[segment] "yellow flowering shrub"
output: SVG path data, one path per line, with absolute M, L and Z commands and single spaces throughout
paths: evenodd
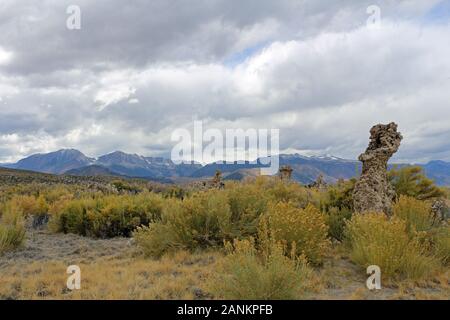
M 267 225 L 271 235 L 275 240 L 285 242 L 289 250 L 294 246 L 297 255 L 304 255 L 312 264 L 320 264 L 330 248 L 330 241 L 327 237 L 328 231 L 328 227 L 325 220 L 325 216 L 317 208 L 312 205 L 308 205 L 305 209 L 298 208 L 291 203 L 281 202 L 275 204 L 271 204 L 264 221 Z
M 37 197 L 29 195 L 21 195 L 19 196 L 14 196 L 10 201 L 22 211 L 24 215 L 37 216 L 44 215 L 48 213 L 48 205 L 45 196 L 41 195 Z

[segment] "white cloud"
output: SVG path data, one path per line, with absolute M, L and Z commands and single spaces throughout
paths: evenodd
M 150 155 L 171 153 L 170 132 L 176 128 L 189 125 L 195 119 L 204 119 L 208 127 L 227 128 L 280 128 L 282 150 L 303 150 L 313 154 L 327 153 L 354 159 L 367 146 L 369 129 L 374 123 L 396 121 L 405 138 L 396 159 L 404 161 L 450 160 L 448 93 L 450 89 L 450 60 L 449 24 L 423 24 L 420 19 L 438 1 L 421 1 L 381 2 L 382 24 L 380 29 L 366 29 L 366 3 L 355 1 L 342 6 L 322 1 L 305 2 L 302 6 L 286 0 L 277 3 L 260 1 L 253 6 L 236 11 L 220 1 L 195 12 L 181 5 L 179 15 L 165 11 L 153 17 L 158 30 L 149 29 L 135 7 L 128 12 L 140 28 L 118 22 L 111 34 L 100 34 L 94 25 L 82 24 L 90 31 L 81 35 L 67 34 L 54 36 L 61 44 L 55 47 L 40 47 L 34 51 L 26 51 L 14 36 L 6 39 L 14 51 L 14 58 L 0 70 L 0 134 L 4 159 L 66 147 L 78 148 L 92 156 L 118 149 Z M 56 28 L 56 21 L 49 21 L 45 28 L 35 30 L 34 37 L 45 40 L 50 28 Z M 236 54 L 241 54 L 237 65 L 230 67 L 224 61 Z M 90 11 L 93 16 L 104 6 L 100 0 Z M 117 12 L 107 9 L 107 19 L 117 17 Z M 56 9 L 47 4 L 46 10 L 52 12 Z M 141 29 L 150 30 L 144 38 Z
M 13 56 L 13 53 L 4 49 L 0 47 L 0 65 L 4 65 L 8 63 L 12 60 Z

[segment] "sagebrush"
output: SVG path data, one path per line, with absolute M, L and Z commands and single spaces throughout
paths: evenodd
M 24 242 L 26 233 L 24 224 L 23 213 L 20 209 L 9 203 L 1 208 L 0 229 L 0 255 L 6 252 L 17 248 L 21 246 Z
M 429 278 L 439 269 L 440 265 L 438 259 L 428 254 L 428 248 L 422 245 L 418 237 L 410 235 L 406 221 L 396 217 L 389 218 L 382 213 L 369 213 L 362 215 L 355 215 L 347 224 L 346 235 L 350 245 L 350 255 L 352 260 L 356 263 L 365 268 L 370 265 L 376 265 L 380 267 L 384 277 L 394 279 L 424 279 Z
M 235 240 L 232 246 L 229 242 L 226 247 L 228 254 L 220 267 L 219 272 L 212 278 L 210 286 L 211 290 L 216 297 L 226 299 L 265 300 L 296 299 L 301 298 L 305 293 L 313 271 L 308 266 L 306 260 L 301 257 L 287 257 L 285 254 L 285 249 L 282 244 L 273 241 L 258 248 L 252 238 L 247 240 Z

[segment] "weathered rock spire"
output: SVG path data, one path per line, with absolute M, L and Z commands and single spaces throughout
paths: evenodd
M 354 207 L 355 211 L 360 213 L 369 212 L 383 212 L 387 214 L 391 212 L 392 201 L 395 196 L 395 192 L 389 182 L 387 176 L 387 164 L 392 155 L 397 152 L 403 137 L 397 130 L 397 124 L 391 123 L 386 125 L 380 124 L 374 126 L 370 131 L 370 142 L 368 147 L 365 152 L 359 156 L 359 160 L 363 163 L 362 172 L 360 179 L 356 184 L 353 194 Z

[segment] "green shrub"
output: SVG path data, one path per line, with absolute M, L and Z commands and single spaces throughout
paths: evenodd
M 400 196 L 399 200 L 393 205 L 393 214 L 397 217 L 406 221 L 409 232 L 420 231 L 428 231 L 439 224 L 431 210 L 431 206 L 427 203 L 423 201 L 418 200 L 414 198 L 405 196 Z
M 388 176 L 391 183 L 393 185 L 398 197 L 402 195 L 417 198 L 415 199 L 424 200 L 434 198 L 442 197 L 444 194 L 443 190 L 436 186 L 433 180 L 427 178 L 423 172 L 422 167 L 412 166 L 408 166 L 399 169 L 395 167 L 389 171 Z
M 150 224 L 149 226 L 138 227 L 133 234 L 134 239 L 139 248 L 141 249 L 145 256 L 156 258 L 160 258 L 164 254 L 168 252 L 183 248 L 183 244 L 178 241 L 176 233 L 170 225 L 160 223 L 160 222 Z
M 322 198 L 321 204 L 321 208 L 326 211 L 328 211 L 332 208 L 337 208 L 341 210 L 348 210 L 353 211 L 353 192 L 356 181 L 356 179 L 346 180 L 348 181 L 340 180 L 337 184 L 329 186 L 325 194 Z
M 308 282 L 312 273 L 310 268 L 308 267 L 305 259 L 293 257 L 291 260 L 284 254 L 285 250 L 281 244 L 272 242 L 266 246 L 269 250 L 256 249 L 253 239 L 248 240 L 234 241 L 234 248 L 229 242 L 226 246 L 228 254 L 218 271 L 213 277 L 210 284 L 210 289 L 217 298 L 228 299 L 267 300 L 298 299 L 302 297 L 308 286 Z
M 99 210 L 88 210 L 87 215 L 90 231 L 94 236 L 105 238 L 117 236 L 129 236 L 138 226 L 151 224 L 149 223 L 161 220 L 162 204 L 162 199 L 158 196 L 149 193 L 147 194 L 141 194 L 134 196 L 108 197 L 103 200 L 102 208 Z
M 6 252 L 14 249 L 20 247 L 23 243 L 25 239 L 25 229 L 24 224 L 23 215 L 22 211 L 11 203 L 4 205 L 2 211 L 2 215 L 0 219 L 0 255 Z
M 177 240 L 190 250 L 199 247 L 205 247 L 221 245 L 225 239 L 228 239 L 232 231 L 231 222 L 231 213 L 225 193 L 214 190 L 206 192 L 201 192 L 183 201 L 174 201 L 170 202 L 164 215 L 165 222 L 172 228 L 177 236 Z
M 336 207 L 332 207 L 325 215 L 326 219 L 326 223 L 328 226 L 328 233 L 329 237 L 341 241 L 344 239 L 344 233 L 346 222 L 351 219 L 352 215 L 352 211 L 349 209 L 344 207 L 340 209 Z
M 58 226 L 58 231 L 66 233 L 73 233 L 83 235 L 87 235 L 89 228 L 87 218 L 87 211 L 93 209 L 98 200 L 90 199 L 74 199 L 76 200 L 69 201 L 64 204 L 64 206 L 59 213 L 51 216 L 50 220 L 50 224 L 53 225 Z
M 291 202 L 297 207 L 301 208 L 305 208 L 311 204 L 318 208 L 320 207 L 321 194 L 319 190 L 312 189 L 308 189 L 295 182 L 287 182 L 277 179 L 268 186 L 265 191 L 273 202 Z
M 276 241 L 281 241 L 285 243 L 290 251 L 294 243 L 295 249 L 297 255 L 304 255 L 311 263 L 320 264 L 330 248 L 330 242 L 327 236 L 328 228 L 325 222 L 325 216 L 318 209 L 309 204 L 305 209 L 300 209 L 294 206 L 290 203 L 282 202 L 270 205 L 264 224 L 266 222 L 271 235 Z
M 182 187 L 176 186 L 171 186 L 167 188 L 162 192 L 164 198 L 171 198 L 184 199 L 187 195 L 188 197 L 188 192 L 184 189 Z
M 53 187 L 47 189 L 45 188 L 40 189 L 40 195 L 42 195 L 45 199 L 48 205 L 49 206 L 55 202 L 61 200 L 59 199 L 64 199 L 73 198 L 74 194 L 74 191 L 69 188 L 68 186 L 61 185 L 57 185 L 55 186 L 51 186 Z
M 200 192 L 193 196 L 182 201 L 174 199 L 168 199 L 165 206 L 161 221 L 154 223 L 148 228 L 140 228 L 134 234 L 137 244 L 149 255 L 154 255 L 159 256 L 165 252 L 172 248 L 182 248 L 191 250 L 208 247 L 221 246 L 225 240 L 230 239 L 232 233 L 231 212 L 225 192 L 214 190 L 204 192 Z M 164 235 L 156 234 L 161 232 L 164 229 Z M 161 249 L 156 247 L 162 245 Z
M 433 252 L 437 258 L 439 258 L 444 266 L 448 266 L 450 263 L 450 226 L 443 226 L 433 231 L 431 238 Z
M 54 204 L 51 209 L 50 229 L 56 232 L 74 233 L 86 236 L 90 236 L 104 238 L 119 236 L 129 236 L 138 226 L 151 224 L 150 223 L 161 219 L 163 200 L 161 196 L 150 193 L 142 193 L 138 195 L 104 196 L 93 198 L 87 198 L 68 200 L 63 200 Z
M 120 193 L 124 193 L 137 194 L 143 191 L 142 187 L 136 184 L 126 183 L 125 181 L 119 180 L 117 180 L 112 182 L 113 187 Z
M 390 219 L 381 213 L 368 213 L 363 215 L 354 215 L 351 220 L 347 223 L 346 230 L 346 236 L 349 242 L 351 249 L 351 259 L 356 263 L 365 268 L 370 265 L 377 265 L 381 268 L 382 276 L 394 279 L 419 279 L 428 277 L 439 268 L 439 262 L 434 258 L 428 255 L 427 248 L 422 245 L 418 238 L 410 236 L 408 230 L 406 221 L 395 217 Z
M 236 183 L 234 184 L 228 184 L 226 192 L 227 192 L 229 206 L 232 214 L 231 219 L 234 225 L 233 232 L 233 238 L 244 238 L 250 236 L 256 236 L 260 217 L 266 212 L 269 200 L 268 197 L 260 185 L 256 183 Z

